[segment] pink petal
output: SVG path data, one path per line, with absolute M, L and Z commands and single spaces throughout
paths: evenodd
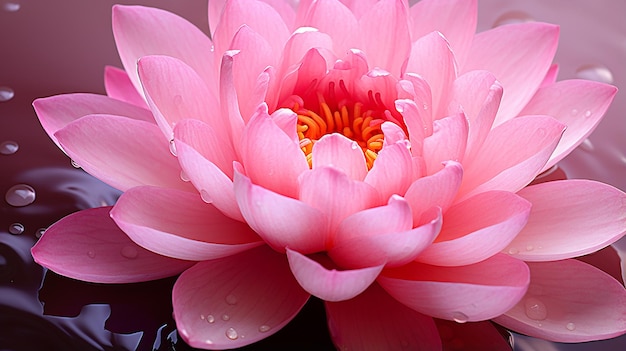
M 241 136 L 243 132 L 245 125 L 243 118 L 239 109 L 239 105 L 235 82 L 233 66 L 234 66 L 234 57 L 238 54 L 238 50 L 225 52 L 222 58 L 220 69 L 219 93 L 220 109 L 222 119 L 230 131 L 229 136 L 235 150 L 238 154 L 240 152 Z
M 490 321 L 463 323 L 459 323 L 447 320 L 435 319 L 436 324 L 443 344 L 444 350 L 470 350 L 493 351 L 511 351 L 511 344 L 506 340 L 508 336 L 502 334 Z M 515 343 L 516 347 L 518 339 L 516 335 Z
M 144 90 L 145 96 L 159 126 L 168 140 L 173 139 L 173 129 L 177 123 L 184 119 L 192 118 L 204 121 L 220 132 L 228 130 L 224 123 L 224 118 L 217 113 L 219 105 L 217 99 L 194 70 L 178 59 L 166 56 L 147 56 L 140 59 L 138 66 L 139 77 Z
M 498 191 L 491 191 L 476 195 L 449 208 L 445 213 L 443 226 L 434 244 L 425 249 L 416 260 L 433 265 L 446 266 L 457 266 L 475 263 L 488 258 L 505 248 L 523 228 L 527 221 L 530 213 L 531 203 L 513 193 Z
M 423 155 L 423 142 L 426 136 L 432 134 L 432 122 L 431 109 L 426 108 L 430 103 L 430 95 L 427 95 L 428 102 L 424 102 L 422 107 L 418 107 L 415 101 L 408 99 L 402 99 L 396 100 L 395 104 L 396 110 L 402 114 L 404 123 L 407 127 L 409 139 L 411 147 L 411 152 L 413 156 Z M 429 89 L 426 83 L 424 82 L 425 86 Z M 429 90 L 427 94 L 431 94 Z
M 309 296 L 298 284 L 291 274 L 284 256 L 263 246 L 237 255 L 199 263 L 182 274 L 174 285 L 172 296 L 176 325 L 181 336 L 190 346 L 198 348 L 219 349 L 235 348 L 254 343 L 275 333 L 291 321 L 304 305 Z
M 73 122 L 57 132 L 55 135 L 70 157 L 80 165 L 84 170 L 110 185 L 123 191 L 135 186 L 144 185 L 152 185 L 192 191 L 191 187 L 180 179 L 180 167 L 175 157 L 171 155 L 168 145 L 157 126 L 149 123 L 111 115 L 90 115 Z
M 146 102 L 133 85 L 126 71 L 113 66 L 106 66 L 105 69 L 104 85 L 108 96 L 114 99 L 120 100 L 143 108 L 148 109 Z
M 289 36 L 289 31 L 284 21 L 274 8 L 262 1 L 250 0 L 233 0 L 227 2 L 222 11 L 221 16 L 213 37 L 215 46 L 215 52 L 222 53 L 228 49 L 235 34 L 240 28 L 244 24 L 253 30 L 266 40 L 267 40 L 271 47 L 273 52 L 281 52 L 283 47 Z
M 375 188 L 379 192 L 381 199 L 385 200 L 394 194 L 404 194 L 409 187 L 413 178 L 411 177 L 413 165 L 410 152 L 407 146 L 407 142 L 403 140 L 395 144 L 386 146 L 379 152 L 372 168 L 367 174 L 365 178 L 365 182 Z
M 376 189 L 365 183 L 350 179 L 347 175 L 331 167 L 319 167 L 303 173 L 299 179 L 300 183 L 300 192 L 299 197 L 301 201 L 325 213 L 329 221 L 329 227 L 330 233 L 334 231 L 342 220 L 348 216 L 361 210 L 379 205 L 379 196 Z
M 328 236 L 326 216 L 320 211 L 302 202 L 273 192 L 260 186 L 253 184 L 249 178 L 239 173 L 235 173 L 235 194 L 243 216 L 247 222 L 271 247 L 280 252 L 284 252 L 286 247 L 305 253 L 310 253 L 324 250 Z
M 445 212 L 453 202 L 455 198 L 463 176 L 463 168 L 459 163 L 451 161 L 446 163 L 443 169 L 432 175 L 421 178 L 412 183 L 404 196 L 410 205 L 412 210 L 413 220 L 413 226 L 417 226 L 423 223 L 421 220 L 422 215 L 435 206 L 439 207 Z
M 123 232 L 114 223 L 109 216 L 110 207 L 102 207 L 80 211 L 65 217 L 48 228 L 45 233 L 32 249 L 32 255 L 37 263 L 59 274 L 79 280 L 101 283 L 128 283 L 158 279 L 175 275 L 192 266 L 193 262 L 179 260 L 159 255 L 138 246 Z
M 433 174 L 445 167 L 443 162 L 450 161 L 462 162 L 464 153 L 465 153 L 468 136 L 468 121 L 463 113 L 461 113 L 434 121 L 433 126 L 433 134 L 424 139 L 424 158 L 426 165 L 426 174 Z
M 336 168 L 347 175 L 354 180 L 362 181 L 368 173 L 363 152 L 359 146 L 353 141 L 342 135 L 337 133 L 325 135 L 314 144 L 312 154 L 312 162 L 313 168 L 324 166 L 328 166 Z
M 70 123 L 80 118 L 90 114 L 108 114 L 122 116 L 143 121 L 154 123 L 154 119 L 149 110 L 142 108 L 102 95 L 83 93 L 77 93 L 75 94 L 65 94 L 42 98 L 37 99 L 33 102 L 33 106 L 43 127 L 53 141 L 60 147 L 58 140 L 54 135 L 57 131 L 63 128 Z
M 389 72 L 397 77 L 400 76 L 401 70 L 407 59 L 411 50 L 411 45 L 407 20 L 407 9 L 403 3 L 395 0 L 381 0 L 375 4 L 372 8 L 359 19 L 359 30 L 363 43 L 364 52 L 367 56 L 371 67 L 379 67 Z
M 214 58 L 211 40 L 195 26 L 186 20 L 172 13 L 160 9 L 137 6 L 127 6 L 115 5 L 113 9 L 113 31 L 118 51 L 125 69 L 137 90 L 142 92 L 137 73 L 137 62 L 141 57 L 149 55 L 165 55 L 180 59 L 196 71 L 212 91 L 216 91 L 216 78 Z
M 324 267 L 321 263 L 298 252 L 288 249 L 286 250 L 290 268 L 299 284 L 308 292 L 313 295 L 326 301 L 342 301 L 350 299 L 356 296 L 365 290 L 376 278 L 383 268 L 383 265 L 351 270 L 345 270 L 339 271 L 333 268 L 331 269 Z M 327 263 L 332 264 L 326 257 L 321 256 L 317 259 Z
M 562 159 L 591 134 L 601 120 L 617 92 L 617 88 L 606 84 L 584 80 L 566 80 L 539 89 L 531 100 L 521 113 L 526 115 L 541 114 L 552 116 L 567 126 L 559 143 L 543 170 L 548 169 Z
M 333 40 L 328 34 L 321 32 L 316 28 L 310 27 L 303 27 L 295 31 L 288 40 L 283 51 L 278 76 L 280 77 L 284 76 L 287 72 L 301 62 L 307 52 L 313 48 L 319 48 L 328 50 L 332 50 L 333 44 Z M 315 2 L 320 6 L 320 2 Z
M 517 258 L 529 261 L 552 261 L 584 255 L 600 249 L 616 241 L 626 233 L 626 194 L 619 190 L 603 183 L 586 180 L 565 180 L 548 182 L 527 187 L 517 193 L 532 203 L 532 207 L 528 223 L 505 251 Z
M 431 88 L 432 98 L 432 113 L 435 118 L 439 118 L 444 117 L 445 105 L 448 99 L 448 95 L 450 91 L 457 74 L 456 64 L 454 55 L 446 39 L 438 32 L 434 32 L 419 39 L 412 44 L 409 60 L 405 72 L 418 74 L 426 80 Z
M 465 167 L 464 181 L 459 192 L 463 196 L 489 190 L 505 190 L 515 192 L 531 182 L 538 175 L 555 148 L 562 133 L 565 128 L 563 124 L 548 116 L 526 116 L 512 119 L 495 128 L 489 133 L 475 159 Z
M 502 254 L 498 254 L 486 260 L 472 265 L 456 267 L 439 267 L 414 262 L 402 267 L 385 270 L 378 279 L 379 284 L 393 297 L 402 303 L 419 312 L 438 318 L 457 321 L 461 323 L 469 321 L 478 321 L 490 319 L 505 313 L 519 301 L 527 290 L 529 279 L 529 269 L 524 262 Z
M 337 55 L 341 55 L 350 49 L 358 47 L 358 22 L 350 10 L 339 1 L 333 0 L 323 0 L 319 1 L 313 1 L 306 13 L 303 23 L 297 25 L 316 28 L 321 32 L 329 35 L 332 41 L 334 51 Z
M 376 284 L 372 284 L 365 292 L 350 300 L 338 302 L 326 302 L 326 311 L 330 332 L 335 346 L 341 350 L 398 350 L 402 349 L 413 350 L 441 350 L 441 339 L 432 318 L 421 314 L 404 306 L 392 298 Z
M 442 217 L 440 211 L 433 211 L 434 218 L 425 224 L 416 228 L 412 228 L 412 220 L 409 206 L 402 198 L 395 196 L 390 199 L 388 205 L 365 210 L 354 214 L 345 219 L 340 225 L 334 238 L 333 246 L 328 253 L 334 262 L 343 267 L 355 268 L 370 267 L 383 263 L 387 267 L 393 267 L 405 264 L 415 259 L 434 239 L 441 229 Z
M 531 274 L 531 282 L 526 296 L 516 305 L 502 316 L 495 319 L 497 323 L 521 333 L 548 340 L 562 342 L 583 342 L 611 338 L 626 333 L 626 291 L 622 285 L 609 275 L 592 266 L 576 260 L 560 260 L 562 261 L 529 263 Z
M 259 110 L 247 125 L 242 138 L 241 153 L 242 164 L 253 183 L 285 196 L 296 197 L 298 190 L 298 176 L 310 168 L 300 147 L 286 134 L 278 127 L 266 111 Z
M 495 126 L 516 116 L 531 98 L 541 83 L 549 69 L 557 47 L 559 30 L 558 26 L 542 23 L 530 22 L 525 23 L 500 26 L 478 34 L 474 37 L 467 62 L 462 68 L 462 73 L 477 69 L 483 69 L 493 73 L 504 88 L 504 92 L 501 105 L 496 118 Z
M 212 204 L 226 215 L 234 219 L 244 221 L 234 195 L 232 178 L 233 174 L 232 162 L 235 156 L 230 144 L 222 139 L 220 135 L 207 125 L 197 120 L 182 120 L 174 130 L 175 138 L 175 143 L 178 159 L 185 175 L 199 192 L 204 200 Z
M 204 203 L 198 195 L 176 190 L 151 187 L 136 187 L 124 192 L 111 212 L 111 216 L 120 228 L 137 244 L 151 251 L 174 258 L 197 261 L 219 258 L 232 255 L 252 248 L 261 245 L 262 241 L 246 224 L 225 216 L 212 205 Z
M 281 17 L 285 22 L 288 28 L 293 28 L 295 20 L 295 11 L 290 1 L 278 0 L 262 0 L 271 6 L 279 13 Z M 222 10 L 227 0 L 210 0 L 209 5 L 208 11 L 209 17 L 210 33 L 214 34 L 219 21 Z
M 412 20 L 411 33 L 411 37 L 413 41 L 434 31 L 441 32 L 450 44 L 458 63 L 462 66 L 466 58 L 475 32 L 477 21 L 477 0 L 453 0 L 449 1 L 427 0 L 421 0 L 410 8 L 410 15 Z
M 559 64 L 553 63 L 550 67 L 540 86 L 540 88 L 542 88 L 546 87 L 555 83 L 558 77 L 559 68 Z

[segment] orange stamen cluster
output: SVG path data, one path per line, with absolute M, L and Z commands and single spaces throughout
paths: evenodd
M 310 167 L 312 163 L 312 152 L 313 146 L 324 134 L 339 133 L 356 142 L 362 148 L 368 169 L 371 169 L 376 158 L 383 145 L 384 136 L 381 129 L 381 125 L 386 120 L 376 117 L 374 111 L 370 110 L 363 111 L 363 103 L 355 102 L 351 108 L 345 105 L 341 105 L 333 109 L 325 102 L 322 96 L 318 94 L 319 106 L 318 112 L 301 107 L 298 103 L 294 103 L 292 110 L 298 114 L 297 129 L 301 148 L 305 155 Z

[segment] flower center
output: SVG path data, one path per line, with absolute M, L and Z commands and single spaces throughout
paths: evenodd
M 318 94 L 318 106 L 315 110 L 304 107 L 302 101 L 295 101 L 290 108 L 298 114 L 297 131 L 300 141 L 300 146 L 306 157 L 311 168 L 312 162 L 312 153 L 313 145 L 323 136 L 327 134 L 339 133 L 354 141 L 354 148 L 360 147 L 364 154 L 368 170 L 372 168 L 374 162 L 383 146 L 384 136 L 380 126 L 388 119 L 379 117 L 381 112 L 375 110 L 364 108 L 364 104 L 359 102 L 349 103 L 340 103 L 333 106 L 326 102 L 322 95 Z

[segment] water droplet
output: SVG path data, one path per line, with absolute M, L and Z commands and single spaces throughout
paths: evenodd
M 228 294 L 225 299 L 227 304 L 231 305 L 235 305 L 237 303 L 237 299 L 235 295 L 231 294 Z
M 547 308 L 544 303 L 540 300 L 534 297 L 529 297 L 524 301 L 525 311 L 526 315 L 531 319 L 536 320 L 545 320 L 547 316 Z
M 612 72 L 606 66 L 589 64 L 580 67 L 576 72 L 576 77 L 578 78 L 591 80 L 610 84 L 613 83 L 614 79 Z
M 423 110 L 428 110 L 429 108 L 429 107 L 425 102 L 422 107 L 423 107 Z
M 234 340 L 238 338 L 238 334 L 236 330 L 235 329 L 231 327 L 232 328 L 228 328 L 225 333 L 228 339 Z
M 590 110 L 586 110 L 584 114 L 584 117 L 588 118 L 592 116 L 592 112 Z
M 592 142 L 591 142 L 588 138 L 584 140 L 579 146 L 580 149 L 587 152 L 592 152 L 596 149 L 595 148 Z
M 40 238 L 44 235 L 47 228 L 40 228 L 35 231 L 35 236 L 36 238 Z
M 201 198 L 204 202 L 209 203 L 213 202 L 211 201 L 209 193 L 205 190 L 201 190 L 200 193 Z
M 351 144 L 351 148 L 354 150 L 357 150 L 359 147 L 357 143 L 356 142 L 352 142 Z
M 1 144 L 0 145 L 0 154 L 6 155 L 10 155 L 15 153 L 18 151 L 19 147 L 18 143 L 14 141 L 6 141 Z
M 35 190 L 31 186 L 24 184 L 18 184 L 8 189 L 5 195 L 5 199 L 7 203 L 13 206 L 18 207 L 26 206 L 33 203 L 36 197 Z
M 460 323 L 466 323 L 469 319 L 469 317 L 465 314 L 461 312 L 457 311 L 452 313 L 452 318 L 455 322 Z
M 230 316 L 226 314 L 222 315 L 221 319 L 224 321 L 226 321 L 230 320 Z
M 8 2 L 4 3 L 3 9 L 8 12 L 14 12 L 18 11 L 21 7 L 22 6 L 18 3 L 14 2 Z
M 524 12 L 520 11 L 510 11 L 503 14 L 497 18 L 492 27 L 496 27 L 509 24 L 521 23 L 530 22 L 534 19 L 528 14 Z
M 215 321 L 215 317 L 213 315 L 209 315 L 206 317 L 206 321 L 209 323 L 214 323 Z
M 132 246 L 128 245 L 129 246 L 124 246 L 121 250 L 121 255 L 126 258 L 130 259 L 134 259 L 137 258 L 138 254 L 138 252 L 136 248 Z
M 520 251 L 516 248 L 509 248 L 508 251 L 509 254 L 514 255 L 518 254 L 519 252 Z
M 96 257 L 96 254 L 94 250 L 90 250 L 87 252 L 87 256 L 93 259 L 94 258 Z
M 189 177 L 184 170 L 181 170 L 180 175 L 180 177 L 183 181 L 188 182 L 190 181 L 190 178 Z
M 16 235 L 21 234 L 23 233 L 25 229 L 23 225 L 20 223 L 12 223 L 9 227 L 9 233 Z
M 10 88 L 5 86 L 0 86 L 0 102 L 5 102 L 11 100 L 14 96 L 15 95 L 13 89 Z M 5 4 L 5 8 L 6 10 L 6 6 Z
M 177 152 L 175 143 L 174 139 L 171 139 L 169 142 L 169 148 L 170 152 L 173 156 L 177 156 Z
M 258 328 L 259 332 L 263 333 L 268 332 L 271 328 L 270 326 L 266 325 L 262 325 Z
M 571 323 L 567 323 L 566 328 L 567 329 L 571 331 L 575 330 L 576 327 L 574 323 L 570 322 Z
M 574 116 L 578 115 L 579 112 L 578 109 L 575 108 L 571 110 L 570 113 L 573 117 Z
M 530 251 L 534 250 L 534 246 L 532 245 L 527 245 L 526 247 L 526 251 Z
M 76 161 L 72 159 L 70 162 L 72 166 L 73 167 L 78 169 L 82 167 L 76 162 Z

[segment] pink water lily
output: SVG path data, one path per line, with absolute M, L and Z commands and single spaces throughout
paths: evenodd
M 209 1 L 210 38 L 184 19 L 160 9 L 117 5 L 113 10 L 113 32 L 125 70 L 108 67 L 105 76 L 107 95 L 71 94 L 38 99 L 33 104 L 47 134 L 84 170 L 124 192 L 115 206 L 79 211 L 51 226 L 33 249 L 35 261 L 58 273 L 86 281 L 112 283 L 143 281 L 181 274 L 173 289 L 173 307 L 179 333 L 191 346 L 209 349 L 229 349 L 249 344 L 275 333 L 296 315 L 311 295 L 324 299 L 333 342 L 340 349 L 442 349 L 438 328 L 462 334 L 465 328 L 506 346 L 489 320 L 516 331 L 554 341 L 576 342 L 608 338 L 626 333 L 626 289 L 607 273 L 572 258 L 600 250 L 625 235 L 626 194 L 608 185 L 586 180 L 532 181 L 548 172 L 595 129 L 616 93 L 614 86 L 583 80 L 556 81 L 556 66 L 551 65 L 558 41 L 558 27 L 541 23 L 511 24 L 476 34 L 476 2 L 463 0 L 424 0 L 410 7 L 405 1 L 304 0 L 296 4 L 278 0 Z

